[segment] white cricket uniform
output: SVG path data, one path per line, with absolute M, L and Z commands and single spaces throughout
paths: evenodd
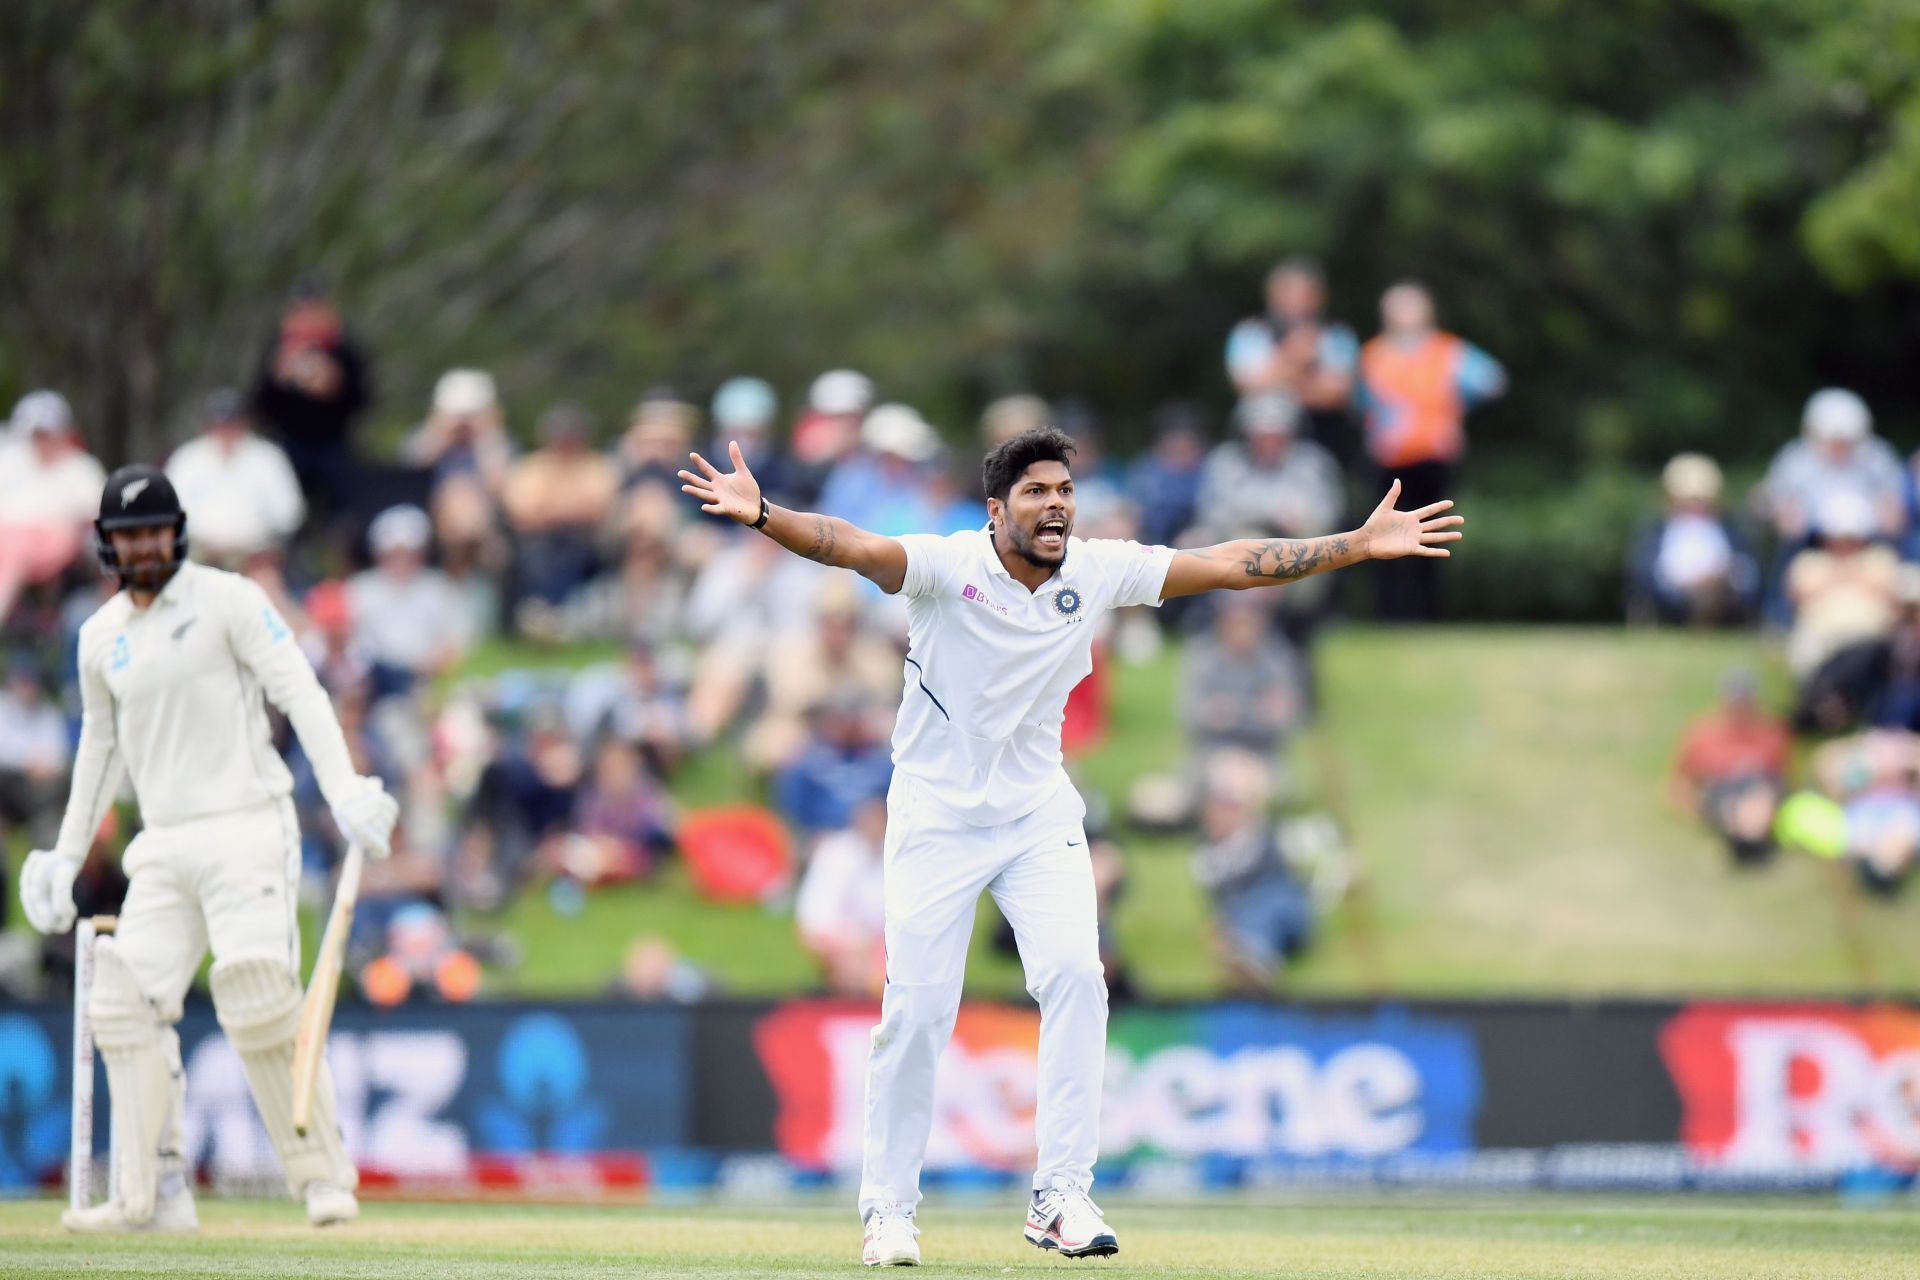
M 1003 566 L 986 531 L 905 536 L 909 630 L 905 692 L 893 739 L 894 764 L 885 855 L 887 978 L 881 1021 L 873 1034 L 867 1082 L 861 1214 L 885 1204 L 912 1211 L 932 1119 L 936 1062 L 955 1025 L 975 902 L 988 889 L 1015 931 L 1030 993 L 1040 1005 L 1035 1188 L 1049 1187 L 1056 1175 L 1087 1189 L 1097 1152 L 1107 1006 L 1098 942 L 1096 896 L 1082 822 L 1086 809 L 1063 769 L 1060 734 L 1067 694 L 1089 673 L 1096 620 L 1111 608 L 1158 603 L 1174 550 L 1127 541 L 1069 539 L 1063 565 L 1036 591 L 1028 591 Z
M 287 714 L 328 794 L 338 796 L 354 774 L 339 722 L 307 659 L 260 586 L 238 575 L 191 563 L 182 566 L 147 609 L 138 609 L 122 590 L 83 624 L 78 645 L 83 718 L 70 798 L 57 847 L 62 854 L 83 856 L 127 769 L 146 825 L 126 850 L 123 866 L 131 882 L 114 943 L 146 994 L 171 1022 L 209 944 L 216 959 L 275 958 L 299 972 L 295 907 L 299 847 L 288 770 L 274 748 L 262 694 Z

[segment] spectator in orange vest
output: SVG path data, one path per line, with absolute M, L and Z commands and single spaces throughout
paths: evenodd
M 1508 384 L 1504 368 L 1487 353 L 1456 335 L 1437 329 L 1432 295 L 1422 284 L 1404 280 L 1388 289 L 1381 299 L 1382 333 L 1365 344 L 1360 355 L 1360 388 L 1366 449 L 1385 480 L 1397 477 L 1402 483 L 1403 501 L 1423 506 L 1451 495 L 1456 467 L 1465 450 L 1464 420 L 1468 410 L 1503 394 Z M 1383 610 L 1387 617 L 1402 620 L 1430 620 L 1437 612 L 1437 579 L 1430 564 L 1408 561 L 1382 565 Z

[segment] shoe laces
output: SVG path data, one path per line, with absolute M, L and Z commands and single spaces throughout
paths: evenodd
M 902 1221 L 915 1238 L 920 1234 L 914 1215 L 896 1207 L 887 1207 L 874 1210 L 869 1219 L 869 1235 L 878 1235 L 890 1220 Z

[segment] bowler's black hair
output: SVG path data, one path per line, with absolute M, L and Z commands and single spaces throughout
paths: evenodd
M 987 454 L 983 463 L 983 489 L 986 496 L 1006 503 L 1013 485 L 1030 466 L 1037 462 L 1054 461 L 1067 464 L 1069 454 L 1075 452 L 1075 445 L 1071 437 L 1056 428 L 1049 426 L 1026 431 L 1005 441 Z

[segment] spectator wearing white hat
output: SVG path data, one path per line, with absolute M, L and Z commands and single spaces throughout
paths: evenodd
M 1871 410 L 1855 392 L 1839 388 L 1826 388 L 1812 394 L 1803 411 L 1800 436 L 1784 445 L 1774 457 L 1762 485 L 1759 501 L 1784 544 L 1805 544 L 1816 516 L 1830 496 L 1844 492 L 1860 495 L 1868 502 L 1872 536 L 1898 537 L 1904 527 L 1904 477 L 1899 457 L 1886 441 L 1874 434 Z
M 284 450 L 254 432 L 244 401 L 236 390 L 224 388 L 211 392 L 203 403 L 202 431 L 174 452 L 165 469 L 193 523 L 192 551 L 196 560 L 235 570 L 255 555 L 282 550 L 305 518 L 306 506 L 296 475 Z
M 1723 483 L 1720 468 L 1709 456 L 1685 452 L 1672 458 L 1662 471 L 1663 512 L 1642 523 L 1630 545 L 1627 566 L 1627 614 L 1630 621 L 1709 625 L 1751 620 L 1757 607 L 1761 582 L 1759 563 L 1744 533 L 1724 516 L 1721 505 Z
M 494 379 L 486 370 L 458 368 L 446 371 L 436 383 L 427 417 L 402 445 L 402 457 L 411 464 L 431 470 L 434 489 L 456 477 L 472 477 L 496 500 L 503 487 L 514 453 Z
M 25 396 L 13 410 L 10 438 L 0 442 L 0 622 L 6 621 L 23 588 L 56 580 L 79 558 L 105 485 L 106 471 L 82 446 L 68 401 L 56 391 L 40 390 Z
M 886 536 L 928 532 L 934 527 L 935 514 L 928 496 L 929 467 L 940 454 L 939 434 L 917 411 L 903 404 L 890 403 L 877 406 L 867 414 L 860 428 L 860 449 L 836 465 L 818 496 L 818 507 L 822 513 L 839 517 Z
M 756 377 L 733 377 L 721 385 L 715 393 L 710 411 L 713 430 L 707 457 L 727 457 L 729 443 L 737 443 L 770 501 L 784 504 L 790 497 L 789 466 L 774 435 L 779 402 L 772 385 Z
M 857 447 L 861 423 L 874 401 L 874 385 L 866 376 L 851 370 L 837 369 L 819 375 L 809 389 L 807 406 L 795 422 L 790 449 L 794 472 L 795 500 L 805 505 L 813 504 L 833 467 Z
M 355 641 L 372 663 L 375 698 L 407 692 L 418 679 L 434 677 L 460 659 L 472 643 L 470 616 L 460 592 L 445 575 L 426 565 L 432 526 L 426 513 L 417 506 L 399 505 L 381 512 L 369 526 L 367 537 L 374 567 L 353 576 L 346 585 Z

